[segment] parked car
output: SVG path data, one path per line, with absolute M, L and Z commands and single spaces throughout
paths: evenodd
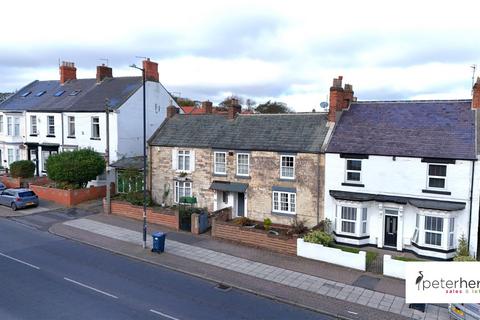
M 7 189 L 3 190 L 0 194 L 0 204 L 11 207 L 15 211 L 20 208 L 24 208 L 30 206 L 38 206 L 39 202 L 38 196 L 31 190 L 23 188 L 17 189 Z
M 462 320 L 479 320 L 480 318 L 480 304 L 450 304 L 449 307 L 449 312 L 451 316 L 453 319 Z
M 6 186 L 2 183 L 0 181 L 0 191 L 2 191 L 6 189 Z

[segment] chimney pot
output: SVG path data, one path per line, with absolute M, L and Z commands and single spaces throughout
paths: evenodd
M 167 108 L 167 118 L 171 118 L 175 116 L 175 115 L 179 113 L 179 109 L 177 108 L 173 105 L 169 105 Z
M 159 82 L 159 80 L 158 63 L 151 61 L 150 62 L 150 58 L 147 58 L 147 59 L 143 61 L 143 67 L 145 74 L 145 80 L 148 81 Z
M 76 70 L 75 66 L 73 62 L 62 61 L 62 62 L 59 69 L 60 75 L 60 83 L 63 84 L 68 81 L 76 79 Z
M 473 88 L 472 107 L 474 109 L 480 109 L 480 77 L 477 77 L 476 83 L 474 84 Z
M 241 113 L 241 105 L 238 104 L 238 99 L 236 104 L 233 103 L 233 100 L 237 100 L 236 99 L 232 99 L 230 106 L 228 106 L 228 119 L 234 119 L 238 113 Z
M 112 72 L 112 68 L 109 67 L 104 64 L 100 65 L 102 66 L 97 66 L 96 80 L 98 84 L 100 82 L 105 78 L 111 78 L 113 77 Z

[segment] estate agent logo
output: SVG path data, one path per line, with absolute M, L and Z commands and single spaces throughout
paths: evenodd
M 480 303 L 480 262 L 406 262 L 406 303 Z

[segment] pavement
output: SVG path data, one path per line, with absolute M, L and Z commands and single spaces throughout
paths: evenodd
M 42 200 L 40 198 L 39 206 L 35 207 L 28 207 L 23 209 L 19 209 L 14 211 L 9 207 L 0 205 L 0 217 L 8 218 L 11 217 L 18 217 L 27 216 L 38 213 L 43 212 L 55 210 L 63 207 L 53 202 Z
M 0 297 L 0 320 L 19 319 L 113 319 L 117 320 L 136 319 L 167 319 L 172 320 L 205 319 L 221 320 L 226 319 L 286 319 L 318 319 L 327 320 L 331 317 L 232 288 L 221 286 L 213 282 L 127 257 L 51 234 L 8 219 L 0 219 L 0 272 L 1 276 Z
M 98 214 L 83 218 L 53 225 L 49 230 L 53 233 L 155 264 L 160 265 L 268 297 L 332 315 L 350 319 L 403 319 L 407 318 L 422 319 L 449 319 L 447 309 L 439 306 L 428 305 L 425 313 L 409 309 L 403 297 L 404 289 L 404 281 L 357 271 L 303 258 L 284 255 L 227 242 L 212 239 L 207 235 L 196 236 L 189 233 L 172 231 L 160 226 L 150 226 L 150 230 L 167 231 L 166 252 L 160 255 L 141 248 L 141 222 L 110 215 Z M 149 247 L 151 242 L 149 235 Z

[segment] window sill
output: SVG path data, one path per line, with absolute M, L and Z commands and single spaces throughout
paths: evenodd
M 451 192 L 447 191 L 435 190 L 427 189 L 423 189 L 422 192 L 423 193 L 439 194 L 444 195 L 451 195 Z
M 74 139 L 77 137 L 73 136 L 67 136 L 68 139 Z
M 359 187 L 365 187 L 365 185 L 363 184 L 357 183 L 353 183 L 345 182 L 340 185 L 344 186 Z
M 91 137 L 90 140 L 101 140 L 101 138 L 99 138 Z
M 271 214 L 274 215 L 286 217 L 292 217 L 292 218 L 296 217 L 296 213 L 288 213 L 284 212 L 272 211 Z
M 55 135 L 52 135 L 50 134 L 45 137 L 49 138 L 55 138 Z
M 30 134 L 29 136 L 33 137 L 37 137 L 39 135 L 37 134 Z
M 240 179 L 251 179 L 251 176 L 237 175 L 235 175 L 235 178 Z
M 226 173 L 213 173 L 213 176 L 224 177 L 228 176 L 227 175 Z

